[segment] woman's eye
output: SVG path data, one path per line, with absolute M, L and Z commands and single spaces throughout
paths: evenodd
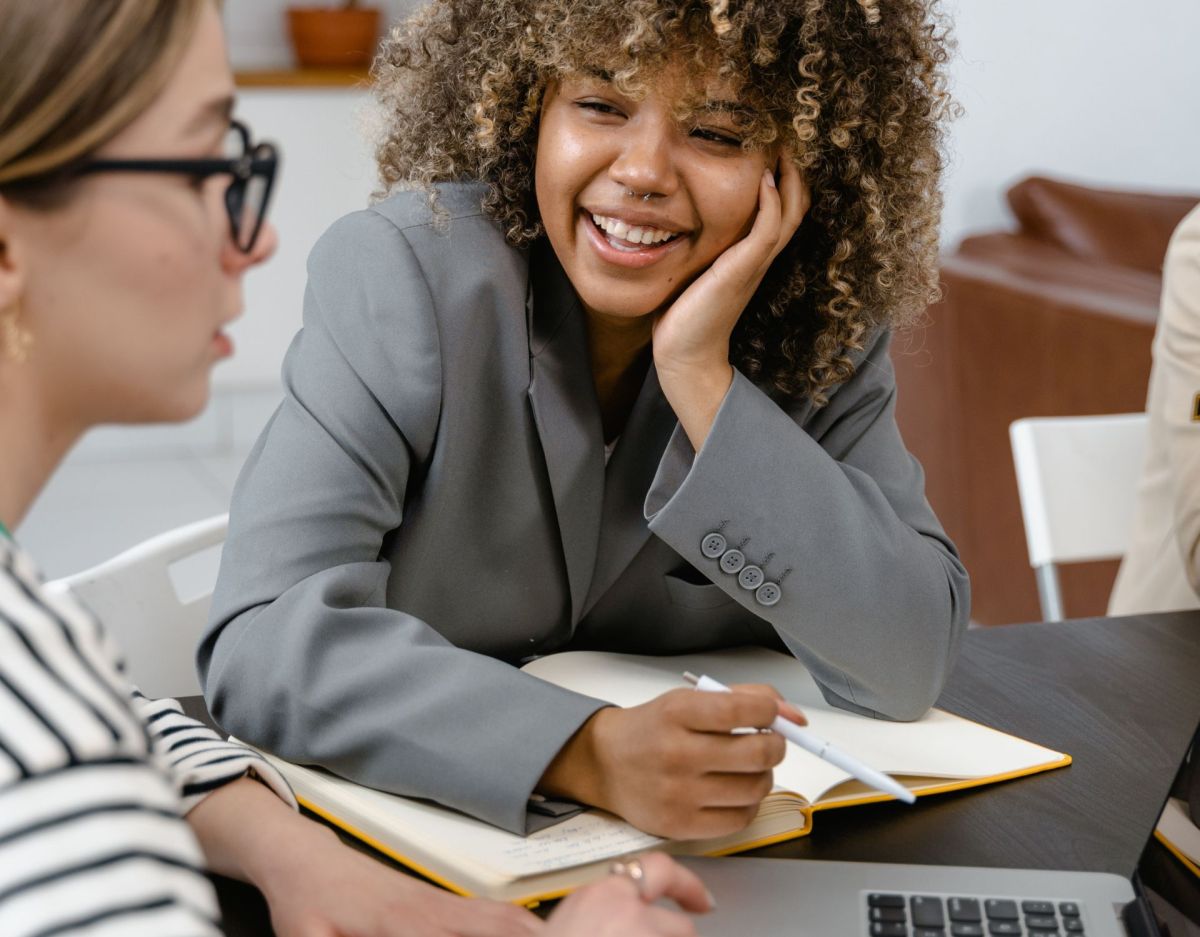
M 621 112 L 614 106 L 605 102 L 592 100 L 578 101 L 577 106 L 582 109 L 592 111 L 599 114 L 619 116 Z
M 195 173 L 187 175 L 186 179 L 188 186 L 198 192 L 203 191 L 207 182 L 210 177 L 208 174 L 200 173 Z
M 732 147 L 740 147 L 742 142 L 741 140 L 726 133 L 701 127 L 693 128 L 692 135 L 702 140 Z

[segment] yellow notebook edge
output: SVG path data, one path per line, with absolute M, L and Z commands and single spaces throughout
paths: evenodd
M 449 891 L 465 898 L 475 898 L 479 896 L 460 885 L 430 870 L 426 867 L 386 845 L 376 838 L 360 830 L 340 817 L 302 796 L 297 795 L 296 799 L 301 806 L 376 850 Z M 811 832 L 812 820 L 812 807 L 799 805 L 797 809 L 804 816 L 805 824 L 802 828 L 768 836 L 703 854 L 708 857 L 721 857 L 765 847 L 805 836 Z M 543 902 L 561 898 L 571 893 L 577 886 L 569 886 L 563 888 L 511 900 L 511 903 L 534 908 Z M 671 851 L 668 843 L 664 851 Z
M 358 829 L 343 819 L 302 796 L 296 794 L 296 800 L 301 806 L 381 853 L 396 861 L 449 891 L 467 898 L 477 897 L 475 894 L 433 872 L 427 868 L 387 846 L 376 838 Z
M 464 898 L 476 898 L 480 896 L 429 869 L 420 863 L 393 849 L 374 837 L 306 797 L 296 793 L 293 787 L 293 795 L 300 806 L 369 846 L 373 849 L 445 889 Z M 516 900 L 512 903 L 535 909 L 542 901 L 561 897 L 571 890 L 567 889 L 558 893 L 542 895 Z M 253 747 L 230 736 L 231 740 L 257 751 Z M 270 762 L 271 758 L 260 752 Z
M 755 849 L 762 848 L 806 836 L 811 832 L 811 807 L 800 807 L 800 811 L 805 815 L 806 823 L 804 828 L 771 835 L 764 838 L 733 846 L 704 853 L 704 856 L 714 858 L 728 856 Z
M 479 897 L 474 893 L 394 849 L 305 797 L 297 796 L 298 804 L 379 852 L 451 892 L 466 898 Z M 809 835 L 813 827 L 813 816 L 817 811 L 892 801 L 894 796 L 881 793 L 842 802 L 809 804 L 799 803 L 797 809 L 805 819 L 803 827 L 705 853 L 708 857 L 722 857 L 773 845 Z M 1073 762 L 1070 754 L 1063 754 L 1060 759 L 1001 774 L 979 778 L 952 780 L 945 783 L 925 786 L 913 791 L 919 797 L 984 786 L 1069 766 Z M 534 908 L 543 902 L 558 899 L 571 893 L 578 886 L 570 886 L 510 900 L 512 903 Z M 1170 851 L 1200 876 L 1200 871 L 1156 832 Z
M 1179 861 L 1196 876 L 1200 879 L 1200 866 L 1198 866 L 1192 861 L 1165 835 L 1161 831 L 1156 829 L 1154 835 L 1157 840 Z
M 1072 756 L 1064 753 L 1060 759 L 1004 773 L 977 778 L 959 779 L 913 788 L 913 793 L 918 797 L 946 793 L 979 787 L 1045 772 L 1068 766 L 1072 763 Z M 823 803 L 819 801 L 810 808 L 814 812 L 897 800 L 893 795 L 881 792 L 876 794 L 848 800 Z

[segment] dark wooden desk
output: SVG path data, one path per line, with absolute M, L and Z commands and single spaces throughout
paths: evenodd
M 911 807 L 893 803 L 820 813 L 811 836 L 758 851 L 754 855 L 797 858 L 1092 870 L 1131 875 L 1200 718 L 1200 611 L 1113 619 L 1087 619 L 1060 623 L 1005 626 L 971 631 L 965 638 L 961 657 L 938 706 L 1073 755 L 1074 763 L 1068 768 L 979 789 L 923 799 Z M 229 935 L 270 934 L 264 908 L 254 889 L 217 880 Z M 195 697 L 184 702 L 192 714 L 202 713 L 202 701 Z
M 995 627 L 968 632 L 959 662 L 938 706 L 1073 755 L 1071 767 L 1002 784 L 927 799 L 910 808 L 894 803 L 818 814 L 811 837 L 762 851 L 764 855 L 847 860 L 1089 870 L 1131 875 L 1200 718 L 1200 612 Z

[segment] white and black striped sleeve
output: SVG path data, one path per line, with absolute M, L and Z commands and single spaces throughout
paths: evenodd
M 176 780 L 156 762 L 145 726 L 132 705 L 109 644 L 94 619 L 69 598 L 48 595 L 30 559 L 0 537 L 0 933 L 8 937 L 47 937 L 85 932 L 94 937 L 179 935 L 213 937 L 220 934 L 215 894 L 203 873 L 202 851 L 184 820 Z
M 296 806 L 291 790 L 279 774 L 257 753 L 238 743 L 224 740 L 206 726 L 183 714 L 179 704 L 173 699 L 151 700 L 134 689 L 133 706 L 146 725 L 154 752 L 172 775 L 186 813 L 219 787 L 248 774 L 255 776 L 266 784 L 282 799 L 292 807 Z

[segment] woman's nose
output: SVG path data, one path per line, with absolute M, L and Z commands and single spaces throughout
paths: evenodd
M 671 132 L 658 121 L 650 121 L 637 128 L 631 127 L 619 154 L 610 167 L 609 176 L 620 186 L 639 195 L 649 194 L 670 195 L 675 190 L 677 182 L 673 165 Z

